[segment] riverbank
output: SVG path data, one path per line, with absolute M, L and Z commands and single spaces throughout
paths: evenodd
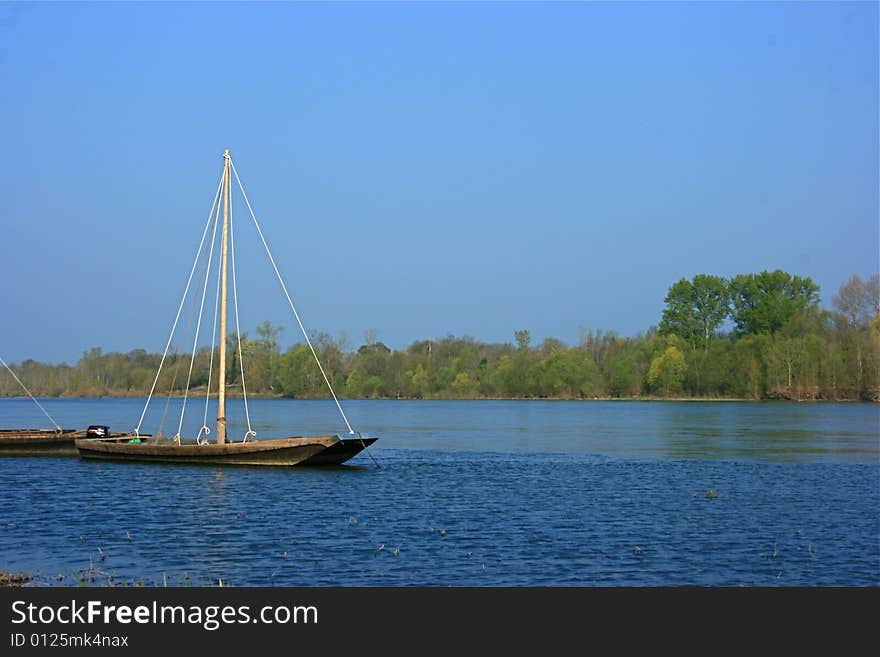
M 20 587 L 25 585 L 32 581 L 32 577 L 30 575 L 22 573 L 13 573 L 4 571 L 0 571 L 0 587 Z
M 829 398 L 818 396 L 791 397 L 779 396 L 771 396 L 759 398 L 738 397 L 686 396 L 658 396 L 654 395 L 634 396 L 600 396 L 582 397 L 560 396 L 531 396 L 527 397 L 507 396 L 478 396 L 457 397 L 446 395 L 426 395 L 418 397 L 401 396 L 339 397 L 341 401 L 362 400 L 406 401 L 508 401 L 514 402 L 531 401 L 588 402 L 699 402 L 760 403 L 776 402 L 850 403 L 880 403 L 880 396 L 871 399 L 837 398 Z M 67 392 L 56 395 L 37 395 L 41 399 L 144 399 L 146 394 L 142 391 L 93 391 Z M 331 400 L 329 396 L 307 396 L 295 397 L 264 393 L 247 393 L 248 400 Z M 164 395 L 160 398 L 183 399 L 185 394 L 181 391 L 170 395 Z M 20 395 L 0 395 L 0 399 L 28 399 Z M 191 393 L 186 397 L 190 399 L 204 397 L 204 391 Z M 242 399 L 241 393 L 226 393 L 227 399 Z

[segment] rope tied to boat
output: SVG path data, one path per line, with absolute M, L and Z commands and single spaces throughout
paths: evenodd
M 369 450 L 361 435 L 354 430 L 346 415 L 325 371 L 315 348 L 305 328 L 269 247 L 243 186 L 234 163 L 230 157 L 229 162 L 237 183 L 266 253 L 279 283 L 293 313 L 294 317 L 309 348 L 339 412 L 351 436 L 359 436 L 365 452 L 366 450 L 376 466 L 379 467 L 378 462 Z
M 182 310 L 200 258 L 205 240 L 214 214 L 215 205 L 218 205 L 220 194 L 222 187 L 222 176 L 221 178 L 205 226 L 189 276 L 186 284 L 184 290 L 163 354 L 143 410 L 135 430 L 136 435 L 139 432 L 158 381 L 162 368 L 167 356 Z
M 213 213 L 213 222 L 212 237 L 208 255 L 205 265 L 205 276 L 202 291 L 191 356 L 188 373 L 180 415 L 177 435 L 180 436 L 182 430 L 191 382 L 194 364 L 203 316 L 204 305 L 211 271 L 211 262 L 213 255 L 219 221 L 220 207 L 220 202 L 215 203 L 216 209 Z
M 210 394 L 213 369 L 214 352 L 213 345 L 216 344 L 217 324 L 219 313 L 219 308 L 221 284 L 221 278 L 222 260 L 218 254 L 216 291 L 211 344 L 209 363 L 209 369 L 206 387 L 205 401 L 203 421 L 203 429 L 207 430 L 205 434 L 207 436 L 210 432 L 207 426 L 207 422 Z M 219 218 L 219 203 L 216 210 Z M 199 444 L 207 444 L 207 437 L 204 443 Z
M 357 435 L 360 441 L 363 448 L 363 451 L 367 453 L 370 457 L 377 469 L 381 468 L 378 462 L 364 441 L 361 432 L 357 432 Z
M 335 403 L 351 435 L 356 434 L 348 420 L 336 395 L 309 336 L 301 320 L 266 241 L 260 226 L 241 182 L 234 163 L 230 160 L 231 167 L 243 197 L 273 269 L 291 308 L 298 325 L 313 356 Z
M 233 302 L 236 327 L 236 332 L 243 400 L 247 426 L 247 431 L 242 442 L 246 442 L 248 435 L 257 435 L 252 429 L 248 405 L 243 358 L 237 294 L 236 267 L 234 230 L 232 207 L 232 197 L 230 194 L 229 209 L 229 226 L 230 250 L 232 263 Z
M 0 361 L 31 399 L 43 413 L 52 423 L 58 433 L 64 433 L 61 427 L 43 407 L 32 394 L 2 357 L 0 357 Z

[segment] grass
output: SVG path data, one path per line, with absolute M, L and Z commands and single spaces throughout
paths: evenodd
M 37 577 L 24 573 L 12 573 L 0 570 L 0 586 L 5 587 L 40 586 L 60 586 L 62 582 L 71 581 L 78 587 L 116 587 L 129 588 L 152 587 L 224 587 L 229 586 L 228 581 L 218 580 L 193 579 L 186 573 L 177 576 L 169 577 L 165 573 L 159 578 L 152 580 L 143 577 L 130 579 L 113 574 L 91 565 L 88 569 L 72 571 L 69 577 L 62 575 L 51 577 Z

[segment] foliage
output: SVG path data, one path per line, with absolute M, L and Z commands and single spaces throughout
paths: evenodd
M 880 399 L 880 328 L 876 276 L 865 281 L 854 275 L 834 296 L 835 313 L 818 308 L 818 289 L 809 279 L 778 272 L 737 276 L 731 281 L 703 275 L 671 285 L 659 329 L 625 339 L 611 331 L 582 330 L 578 344 L 571 347 L 552 337 L 533 347 L 529 330 L 515 330 L 509 343 L 490 344 L 452 335 L 416 342 L 401 350 L 392 350 L 370 332 L 365 343 L 351 350 L 344 335 L 310 334 L 310 340 L 324 367 L 323 375 L 308 344 L 300 342 L 282 351 L 279 341 L 282 329 L 265 322 L 255 329 L 255 340 L 242 335 L 242 360 L 234 352 L 227 360 L 230 395 L 241 394 L 239 367 L 243 361 L 248 394 L 297 398 L 323 398 L 329 396 L 324 374 L 340 396 L 363 398 L 544 398 L 577 399 L 651 396 L 691 396 L 709 398 Z M 28 360 L 11 367 L 36 396 L 143 396 L 151 389 L 161 357 L 138 349 L 124 354 L 88 349 L 75 365 L 51 365 Z M 182 393 L 186 385 L 191 355 L 169 353 L 156 386 L 157 394 Z M 192 360 L 191 394 L 204 393 L 210 376 L 212 389 L 217 383 L 217 351 L 203 347 Z M 22 396 L 22 389 L 6 371 L 0 371 L 0 396 Z M 738 330 L 729 335 L 718 334 L 727 307 Z M 234 333 L 227 344 L 238 345 Z
M 730 295 L 729 282 L 722 277 L 706 275 L 697 275 L 691 282 L 683 278 L 671 287 L 664 301 L 666 305 L 659 328 L 662 334 L 675 334 L 689 342 L 693 348 L 700 346 L 707 352 L 710 340 L 729 314 Z
M 818 287 L 809 277 L 803 278 L 778 270 L 772 272 L 764 271 L 758 274 L 748 274 L 736 276 L 730 284 L 734 320 L 738 334 L 774 334 L 799 313 L 818 306 Z
M 666 395 L 680 392 L 684 381 L 686 367 L 684 354 L 674 346 L 670 346 L 659 356 L 652 360 L 647 376 L 647 382 L 651 389 L 657 392 L 661 392 Z

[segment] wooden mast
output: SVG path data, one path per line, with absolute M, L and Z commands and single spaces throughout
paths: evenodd
M 226 384 L 226 336 L 227 314 L 227 267 L 228 223 L 230 184 L 230 157 L 229 150 L 225 148 L 224 155 L 225 162 L 223 179 L 224 201 L 221 256 L 221 303 L 220 326 L 219 380 L 218 401 L 217 434 L 217 444 L 225 444 L 227 435 L 226 428 L 225 388 Z

